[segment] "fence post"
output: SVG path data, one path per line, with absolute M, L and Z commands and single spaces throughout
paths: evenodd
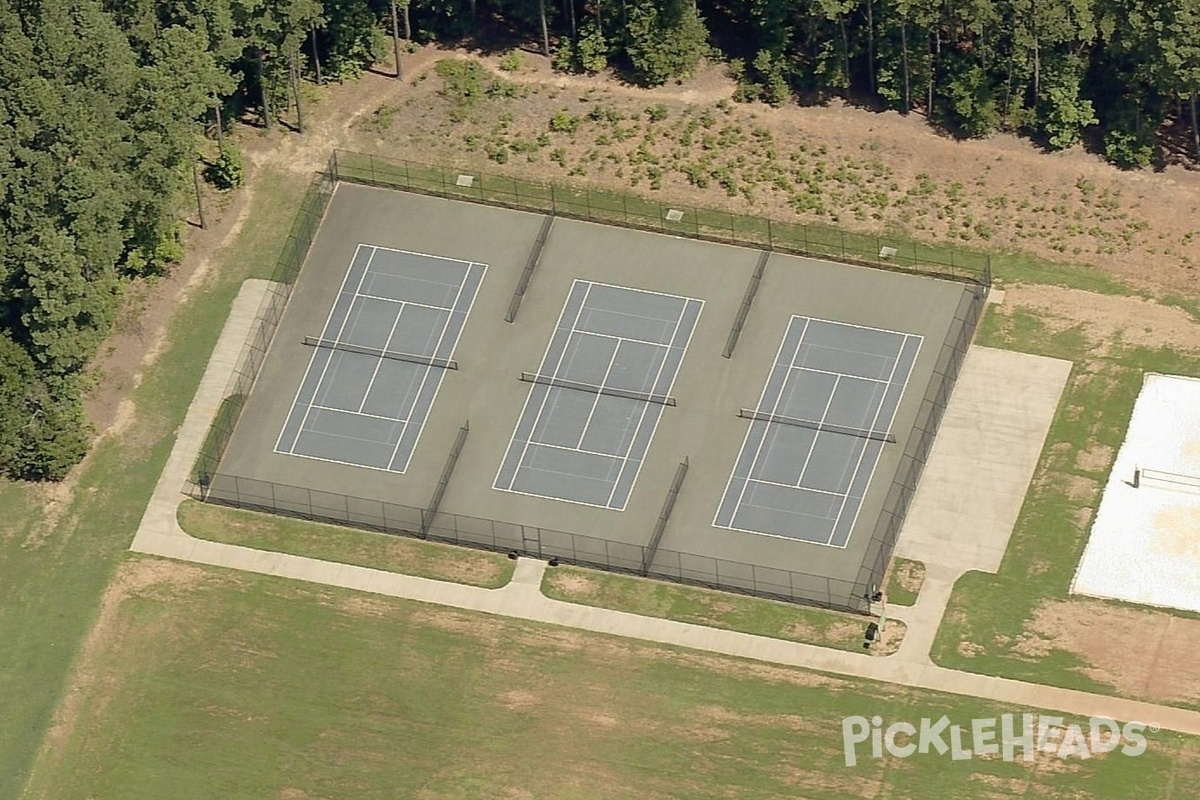
M 555 190 L 555 184 L 550 183 L 551 205 L 551 209 L 553 213 L 557 214 L 557 210 Z
M 371 153 L 368 156 L 369 162 L 369 166 L 372 184 L 376 184 L 374 157 Z
M 442 190 L 441 197 L 447 197 L 448 195 L 446 182 L 445 167 L 439 167 L 439 172 L 442 186 Z
M 587 211 L 587 220 L 592 221 L 593 220 L 592 207 L 590 195 L 590 189 L 585 188 L 585 199 Z
M 625 227 L 629 227 L 629 214 L 627 204 L 628 196 L 622 192 L 622 201 L 623 223 Z
M 698 209 L 693 206 L 691 210 L 693 214 L 694 229 L 696 238 L 699 238 L 700 234 L 699 229 L 699 216 Z
M 774 242 L 773 237 L 772 222 L 769 216 L 766 221 L 767 223 L 767 234 L 768 246 L 772 249 L 774 249 Z
M 405 184 L 406 188 L 411 188 L 411 179 L 409 170 L 409 166 L 410 162 L 406 159 L 404 160 L 405 180 Z

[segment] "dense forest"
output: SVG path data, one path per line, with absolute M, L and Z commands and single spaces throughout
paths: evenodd
M 19 478 L 60 479 L 85 453 L 89 436 L 80 400 L 80 375 L 110 328 L 127 279 L 161 273 L 181 257 L 180 214 L 206 140 L 221 141 L 203 174 L 222 189 L 240 181 L 240 154 L 222 134 L 230 119 L 244 118 L 270 128 L 283 109 L 299 106 L 301 80 L 342 80 L 402 50 L 400 41 L 468 41 L 487 50 L 523 45 L 546 52 L 559 70 L 589 72 L 612 68 L 628 80 L 652 86 L 686 74 L 705 58 L 726 61 L 741 101 L 816 102 L 835 94 L 867 107 L 921 112 L 931 123 L 957 136 L 981 136 L 1000 129 L 1024 133 L 1051 150 L 1087 142 L 1121 167 L 1147 167 L 1168 151 L 1200 156 L 1200 0 L 560 0 L 166 0 L 2 0 L 0 15 L 0 472 Z

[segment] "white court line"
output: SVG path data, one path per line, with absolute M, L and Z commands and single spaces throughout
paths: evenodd
M 516 443 L 516 432 L 524 418 L 537 384 L 533 384 L 530 388 L 525 400 L 517 422 L 495 477 L 493 481 L 492 488 L 500 491 L 513 491 L 510 489 L 505 489 L 497 485 L 500 479 L 500 474 L 508 460 L 509 455 Z M 576 284 L 583 282 L 579 279 L 575 279 L 572 284 L 565 299 L 554 327 L 553 332 L 548 342 L 538 367 L 539 371 L 543 368 L 558 331 L 561 327 L 565 316 L 571 294 L 574 290 Z M 529 442 L 533 437 L 535 433 L 536 423 L 535 419 L 535 426 L 529 431 L 529 438 L 525 442 L 526 449 Z M 517 465 L 513 472 L 513 481 L 515 481 L 517 473 L 520 467 L 520 460 L 518 460 Z M 548 398 L 550 387 L 546 387 L 546 395 Z M 566 346 L 564 343 L 563 354 L 565 356 L 566 350 Z M 522 461 L 524 456 L 524 450 L 522 453 Z M 582 310 L 582 304 L 579 309 Z M 542 400 L 544 405 L 545 399 Z
M 579 318 L 584 309 L 593 284 L 588 281 L 581 304 L 568 331 L 566 340 L 551 377 L 553 379 L 557 378 L 566 356 L 572 336 Z M 550 396 L 550 387 L 547 387 L 547 391 L 544 393 L 532 426 L 529 433 L 529 439 L 525 443 L 513 474 L 513 481 L 517 480 L 516 475 L 524 461 L 529 446 L 537 432 L 537 428 Z M 573 283 L 560 313 L 559 322 L 556 326 L 545 351 L 543 355 L 542 364 L 538 366 L 540 372 L 561 326 L 562 318 L 565 314 L 569 299 L 575 290 L 575 284 L 583 282 L 577 279 Z M 532 397 L 533 387 L 531 386 L 530 397 Z M 518 417 L 518 426 L 522 418 Z M 524 416 L 524 408 L 521 415 Z
M 751 478 L 753 482 L 767 485 L 776 486 L 788 489 L 825 494 L 841 498 L 845 498 L 845 493 L 819 489 L 790 484 L 786 484 L 761 478 Z
M 377 250 L 412 255 L 434 259 L 470 265 L 486 266 L 488 265 L 467 260 L 415 251 L 387 247 L 382 245 L 364 244 Z M 392 275 L 392 277 L 401 277 Z M 451 284 L 442 284 L 448 286 Z
M 897 355 L 896 364 L 898 365 L 901 356 L 909 338 L 913 338 L 917 340 L 917 349 L 913 356 L 912 362 L 904 383 L 900 388 L 900 393 L 892 412 L 892 420 L 889 421 L 889 429 L 897 414 L 903 401 L 903 397 L 908 385 L 912 372 L 915 368 L 923 345 L 923 341 L 924 337 L 916 334 L 904 334 L 905 338 Z M 868 480 L 864 490 L 863 496 L 860 500 L 854 514 L 846 540 L 846 543 L 840 546 L 843 549 L 848 546 L 849 540 L 862 509 L 867 494 L 870 490 L 871 485 L 874 479 L 874 475 L 882 458 L 882 451 L 874 460 Z M 852 485 L 866 451 L 866 446 L 860 455 L 860 459 L 850 483 Z M 836 522 L 831 537 L 836 533 L 837 525 L 844 510 L 844 505 L 842 511 L 839 511 L 839 515 L 838 522 Z M 880 410 L 882 409 L 883 401 L 886 397 L 886 392 L 884 397 L 880 403 Z M 895 365 L 893 368 L 893 377 L 895 370 Z M 846 495 L 849 496 L 849 487 Z M 830 546 L 838 547 L 831 544 Z
M 661 292 L 634 287 L 621 286 L 597 281 L 582 279 L 576 279 L 575 283 L 582 281 L 588 283 L 594 287 L 596 286 L 657 296 L 670 298 L 687 302 L 696 299 L 687 297 Z
M 437 306 L 430 304 L 375 295 L 360 292 L 355 296 L 385 302 L 422 307 L 436 310 L 453 311 L 452 307 Z M 395 278 L 401 276 L 391 276 Z
M 306 383 L 314 361 L 318 355 L 315 350 L 311 355 L 303 377 L 298 387 L 289 411 L 272 452 L 284 454 L 295 454 L 290 450 L 280 450 L 280 444 L 287 428 L 287 424 L 295 410 L 298 399 Z M 328 327 L 337 306 L 337 301 L 345 291 L 354 264 L 362 247 L 367 246 L 360 243 L 356 246 L 355 251 L 347 267 L 343 278 L 321 331 L 323 336 Z M 314 389 L 313 400 L 320 386 Z M 295 438 L 299 438 L 302 431 L 298 430 Z M 353 307 L 353 301 L 351 301 L 351 310 Z M 295 440 L 293 440 L 293 451 L 295 444 Z
M 395 474 L 393 470 L 391 470 L 386 467 L 379 467 L 372 465 L 317 456 L 300 452 L 287 454 L 295 457 L 308 459 L 320 462 L 360 468 Z M 311 434 L 316 432 L 309 431 Z
M 836 326 L 854 328 L 871 331 L 893 334 L 897 336 L 909 337 L 916 335 L 905 332 L 863 325 L 833 320 L 828 320 L 812 317 L 805 317 L 801 315 L 794 315 L 793 319 L 800 318 L 815 322 Z M 846 350 L 846 352 L 859 352 L 861 351 Z M 871 355 L 864 353 L 860 353 L 866 355 Z
M 597 407 L 604 396 L 603 392 L 620 349 L 620 344 L 615 346 L 604 374 L 599 385 L 600 391 L 596 393 L 593 402 L 586 419 L 578 441 L 577 446 L 581 445 L 587 433 Z M 571 332 L 570 336 L 574 335 L 575 331 Z
M 425 390 L 426 385 L 433 370 L 433 366 L 427 366 L 421 380 L 420 386 L 414 397 L 413 408 L 409 409 L 409 417 L 405 424 L 405 428 L 398 439 L 388 463 L 390 467 L 407 432 L 408 424 L 416 424 L 412 419 L 412 413 Z M 469 263 L 461 278 L 451 310 L 457 306 L 463 291 L 471 276 L 471 267 Z M 435 358 L 440 349 L 453 317 L 453 311 L 447 317 L 438 338 L 433 351 Z M 404 474 L 419 441 L 420 435 L 423 431 L 425 419 L 420 422 L 417 439 L 413 442 L 413 447 L 405 461 L 404 468 L 399 470 L 399 474 Z M 444 375 L 444 370 L 439 370 L 438 384 L 425 412 L 426 419 L 431 411 Z M 470 310 L 482 284 L 482 276 L 479 285 L 472 296 L 467 312 L 463 320 L 463 329 L 465 329 L 466 321 L 469 316 Z M 454 345 L 451 349 L 451 357 L 457 345 L 457 338 Z M 461 337 L 462 329 L 460 329 L 458 336 Z
M 704 306 L 704 300 L 695 298 L 688 298 L 688 302 L 698 304 L 699 308 L 693 325 L 683 346 L 680 361 L 673 376 L 670 384 L 667 388 L 666 395 L 670 395 L 681 371 L 692 338 L 698 325 Z M 663 416 L 661 408 L 656 417 L 654 426 L 647 440 L 647 445 L 631 483 L 630 497 L 639 477 L 641 469 L 644 465 L 658 427 Z M 629 497 L 617 510 L 622 511 L 627 507 Z M 649 404 L 643 410 L 649 411 Z
M 649 387 L 649 392 L 652 393 L 660 380 L 673 344 L 678 336 L 682 320 L 686 316 L 690 301 L 690 299 L 684 302 L 680 310 L 669 342 L 664 346 L 665 350 L 654 380 Z M 617 488 L 628 462 L 628 458 L 634 444 L 641 430 L 650 407 L 648 403 L 644 403 L 641 412 L 638 423 L 634 430 L 634 434 L 626 451 L 627 458 L 613 483 L 608 499 L 608 504 L 611 504 Z M 686 355 L 687 346 L 685 344 L 684 351 L 676 368 L 676 376 L 682 367 L 683 359 Z M 632 494 L 632 487 L 636 485 L 637 474 L 635 474 L 633 483 L 629 492 Z M 644 460 L 644 453 L 638 469 L 640 474 L 640 465 Z M 650 441 L 652 442 L 655 429 L 651 434 Z M 696 322 L 698 323 L 699 315 L 697 315 Z M 661 409 L 658 416 L 661 418 Z M 647 443 L 647 452 L 650 447 Z M 626 504 L 621 504 L 623 509 Z M 674 381 L 673 377 L 672 386 Z
M 462 324 L 451 347 L 447 360 L 452 360 L 457 351 L 457 347 L 465 330 L 475 303 L 482 290 L 483 283 L 486 277 L 488 265 L 477 262 L 470 262 L 463 280 L 463 286 L 470 276 L 473 267 L 480 267 L 479 281 L 463 316 Z M 412 448 L 409 454 L 409 458 L 400 474 L 404 474 L 413 455 L 416 451 L 424 431 L 425 423 L 432 412 L 443 381 L 445 377 L 445 370 L 439 370 L 437 381 L 433 395 L 425 412 Z M 453 310 L 448 316 L 447 327 L 453 318 Z M 440 346 L 440 340 L 434 352 L 436 358 L 437 350 Z
M 594 508 L 606 510 L 614 510 L 610 506 L 546 494 L 540 494 L 535 492 L 519 490 L 511 488 L 505 489 L 506 488 L 492 487 L 496 490 L 529 497 L 533 497 L 552 500 Z M 550 475 L 561 475 L 561 473 L 529 467 L 524 467 L 527 471 L 534 472 L 541 472 Z M 587 480 L 601 480 L 582 476 L 574 476 L 583 478 Z
M 358 416 L 389 421 L 399 423 L 407 422 L 405 418 L 390 417 L 363 412 L 324 406 L 315 404 L 311 404 L 310 408 Z M 350 439 L 355 437 L 346 437 Z
M 664 348 L 670 348 L 670 343 L 657 342 L 635 338 L 577 328 L 574 331 L 584 335 L 594 336 L 603 338 L 614 339 L 623 342 L 625 341 L 649 345 Z
M 736 527 L 732 525 L 714 527 L 760 536 L 772 538 L 803 544 L 842 550 L 846 549 L 845 545 L 840 546 L 831 544 L 832 532 L 829 539 L 822 541 L 803 538 L 799 536 L 791 536 Z M 785 511 L 785 513 L 807 518 L 829 520 L 826 518 L 795 511 Z
M 329 367 L 334 359 L 332 352 L 331 352 L 322 369 L 316 385 L 314 391 L 312 400 L 315 400 L 320 391 Z M 353 311 L 353 299 L 350 308 L 347 312 L 345 318 L 339 328 L 334 340 L 334 345 L 339 344 L 342 335 Z M 361 288 L 362 284 L 370 270 L 370 266 L 374 258 L 375 250 L 373 249 L 363 273 L 360 277 L 358 286 L 355 290 L 355 296 Z M 312 408 L 311 400 L 302 419 L 296 439 L 305 431 L 308 418 Z M 335 297 L 334 308 L 337 306 L 337 300 L 341 294 L 339 291 L 339 295 Z M 327 320 L 326 325 L 332 317 L 333 309 L 331 309 L 330 316 Z M 291 454 L 295 455 L 295 441 Z M 308 376 L 306 371 L 305 381 L 302 381 L 302 387 Z
M 817 423 L 818 427 L 814 435 L 808 454 L 806 456 L 795 486 L 798 489 L 802 487 L 803 479 L 811 461 L 812 456 L 815 451 L 816 445 L 823 431 L 820 428 L 824 425 L 838 387 L 843 376 L 839 375 L 836 379 L 828 397 L 827 402 L 820 419 Z
M 579 447 L 571 447 L 544 442 L 529 442 L 532 446 L 544 447 L 571 452 L 575 452 L 592 455 L 623 461 L 629 460 L 627 456 L 622 456 L 614 454 L 584 449 Z
M 754 421 L 750 421 L 748 428 L 724 489 L 712 522 L 712 527 L 741 530 L 718 524 L 717 520 L 728 496 L 731 485 L 737 474 L 737 466 L 741 461 L 750 437 L 754 430 Z M 794 314 L 786 326 L 777 351 L 766 377 L 758 400 L 755 406 L 755 410 L 760 410 L 770 384 L 770 378 L 775 369 L 780 363 L 780 359 L 787 340 L 787 336 L 796 319 L 807 319 Z M 731 526 L 740 505 L 740 499 L 746 488 L 745 483 L 730 518 Z M 803 339 L 803 332 L 796 346 L 798 351 Z M 795 353 L 789 358 L 789 364 L 795 361 Z M 749 470 L 744 480 L 749 481 Z M 782 395 L 783 389 L 781 385 L 780 394 Z M 786 373 L 784 384 L 786 386 Z
M 889 391 L 895 378 L 895 374 L 905 347 L 907 343 L 907 336 L 901 340 L 893 361 L 892 369 L 889 375 L 888 382 L 888 388 L 880 399 L 871 422 L 870 430 L 875 430 L 881 413 Z M 855 468 L 847 485 L 847 493 L 843 500 L 842 506 L 839 510 L 834 530 L 836 533 L 836 528 L 844 511 L 849 498 L 849 493 L 860 470 L 868 448 L 865 444 L 855 464 Z M 882 443 L 875 460 L 877 464 L 882 454 Z M 899 407 L 899 398 L 893 412 L 893 417 Z M 864 487 L 864 499 L 865 495 L 866 486 Z M 872 469 L 872 478 L 873 476 L 874 466 Z M 870 483 L 869 480 L 867 486 L 869 487 Z
M 381 444 L 377 439 L 367 438 L 346 434 L 341 434 L 318 430 L 310 429 L 304 433 L 312 436 L 323 437 L 341 442 L 345 440 L 360 442 L 371 445 L 376 445 Z M 394 420 L 391 428 L 395 429 L 396 425 L 401 424 Z
M 744 483 L 731 517 L 731 523 L 736 517 L 742 505 L 750 480 L 755 474 L 764 447 L 770 431 L 769 422 L 758 444 Z M 775 400 L 770 413 L 773 416 L 777 415 L 779 405 L 782 401 L 786 388 L 788 375 L 790 375 L 790 365 L 793 365 L 806 336 L 811 319 L 806 319 L 796 344 L 796 348 L 788 359 L 789 368 L 784 374 L 784 379 L 779 389 L 779 393 Z M 777 366 L 792 325 L 797 317 L 793 316 L 782 338 L 779 351 L 764 383 L 764 388 L 757 407 L 761 408 L 762 400 L 769 388 L 771 374 Z M 749 428 L 753 431 L 753 423 Z
M 792 370 L 805 371 L 831 375 L 878 383 L 889 383 L 886 379 L 866 377 L 848 373 L 841 373 L 828 370 L 818 369 L 806 366 L 793 365 L 789 368 Z M 845 352 L 857 352 L 855 351 L 842 351 Z
M 374 383 L 385 359 L 381 356 L 378 358 L 370 380 L 364 392 L 358 408 L 358 413 L 361 413 L 368 399 Z M 402 303 L 381 349 L 382 351 L 386 352 L 396 331 L 404 309 L 404 304 Z M 425 366 L 426 371 L 433 368 L 430 366 Z

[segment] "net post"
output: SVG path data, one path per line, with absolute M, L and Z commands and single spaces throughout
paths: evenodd
M 1140 467 L 1135 467 L 1133 475 L 1133 480 L 1132 484 L 1133 488 L 1139 488 L 1140 486 L 1141 471 Z

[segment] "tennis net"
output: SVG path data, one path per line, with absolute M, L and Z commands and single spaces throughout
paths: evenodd
M 784 415 L 773 414 L 756 410 L 742 408 L 739 413 L 739 417 L 759 421 L 782 424 L 805 428 L 822 432 L 829 432 L 889 443 L 896 443 L 896 436 L 890 432 L 870 430 L 811 421 Z
M 304 345 L 366 355 L 445 369 L 458 370 L 458 364 L 456 360 L 439 358 L 428 356 L 390 351 L 310 336 L 306 336 L 303 340 Z
M 526 372 L 522 372 L 520 377 L 522 381 L 559 388 L 571 389 L 595 394 L 619 397 L 670 406 L 676 406 L 676 399 L 670 396 L 619 388 L 606 385 L 602 386 L 558 377 Z
M 1149 485 L 1170 490 L 1196 493 L 1200 493 L 1200 476 L 1196 476 L 1154 469 L 1138 468 L 1135 473 L 1135 486 Z

